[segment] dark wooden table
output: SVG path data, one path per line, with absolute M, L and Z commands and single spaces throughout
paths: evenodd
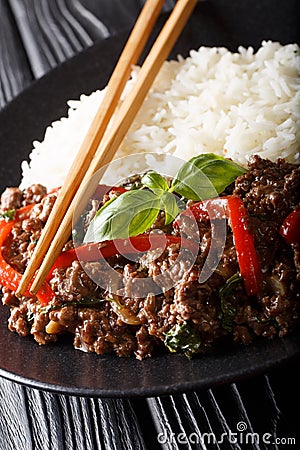
M 283 448 L 283 442 L 290 443 L 289 448 L 295 448 L 300 442 L 298 416 L 293 412 L 299 410 L 299 359 L 285 366 L 250 379 L 205 390 L 162 397 L 135 399 L 94 399 L 60 395 L 29 388 L 0 378 L 0 450 L 41 450 L 142 449 L 190 449 L 194 448 L 223 449 L 270 449 Z M 95 42 L 116 34 L 131 27 L 142 5 L 143 0 L 0 0 L 0 109 L 5 106 L 34 81 L 61 63 L 90 46 Z M 256 433 L 248 443 L 234 442 L 234 435 L 222 443 L 205 440 L 201 443 L 199 437 L 211 432 L 219 440 L 223 432 L 228 436 L 240 427 L 244 426 L 249 433 Z M 167 0 L 165 4 L 165 11 L 171 10 L 174 0 Z

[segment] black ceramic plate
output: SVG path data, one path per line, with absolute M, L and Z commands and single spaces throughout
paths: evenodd
M 30 338 L 22 338 L 7 331 L 7 309 L 0 307 L 0 375 L 29 386 L 62 393 L 93 396 L 107 396 L 158 395 L 205 387 L 236 380 L 266 371 L 298 355 L 300 338 L 299 333 L 286 338 L 265 342 L 238 349 L 205 356 L 190 361 L 182 356 L 169 354 L 140 362 L 133 358 L 121 359 L 111 356 L 100 357 L 93 354 L 87 354 L 74 350 L 71 342 L 40 347 Z M 8 185 L 18 185 L 20 181 L 20 162 L 27 157 L 34 139 L 42 139 L 45 127 L 53 121 L 66 113 L 66 100 L 78 98 L 81 92 L 88 93 L 105 85 L 126 38 L 122 35 L 98 44 L 58 68 L 37 82 L 10 104 L 0 115 L 0 142 L 1 160 L 0 179 L 1 191 Z M 194 14 L 173 53 L 187 55 L 189 49 L 202 45 L 215 46 L 226 46 L 233 50 L 239 45 L 258 47 L 263 39 L 278 40 L 282 43 L 299 42 L 298 27 L 298 0 L 281 2 L 282 6 L 274 8 L 272 0 L 256 2 L 244 1 L 213 0 L 199 4 Z

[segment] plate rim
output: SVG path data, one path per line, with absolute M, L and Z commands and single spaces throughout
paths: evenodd
M 294 358 L 300 356 L 300 347 L 291 354 L 287 355 L 282 354 L 280 358 L 273 361 L 269 361 L 259 367 L 255 366 L 248 367 L 247 370 L 232 372 L 222 377 L 216 377 L 213 382 L 209 380 L 189 381 L 174 384 L 151 387 L 136 387 L 126 391 L 117 389 L 100 389 L 96 391 L 92 388 L 82 387 L 83 388 L 68 387 L 53 383 L 47 383 L 29 378 L 16 373 L 10 372 L 0 366 L 0 376 L 11 381 L 30 387 L 61 394 L 90 397 L 146 397 L 156 395 L 163 395 L 167 394 L 185 392 L 196 389 L 203 389 L 214 386 L 224 384 L 251 377 L 257 374 L 262 373 L 283 365 Z M 128 30 L 96 43 L 82 52 L 78 53 L 68 60 L 61 63 L 37 80 L 33 82 L 19 94 L 0 111 L 0 119 L 6 115 L 11 115 L 25 101 L 33 94 L 40 91 L 44 85 L 52 84 L 66 69 L 71 69 L 81 62 L 86 60 L 104 49 L 109 48 L 112 42 L 122 46 L 129 32 Z M 16 339 L 25 339 L 11 333 L 7 328 L 7 323 L 5 322 L 5 331 Z M 282 342 L 282 339 L 293 341 L 294 337 L 292 335 L 285 338 L 276 338 Z M 39 344 L 34 342 L 31 336 L 33 348 Z M 182 355 L 172 355 L 173 359 Z M 137 361 L 137 364 L 143 364 L 143 361 Z M 299 340 L 299 335 L 296 335 L 296 340 Z M 47 345 L 43 348 L 47 351 Z M 1 304 L 0 308 L 5 309 Z M 36 103 L 35 98 L 32 103 Z M 68 108 L 65 103 L 64 108 Z M 0 126 L 0 136 L 1 134 L 1 124 Z M 45 125 L 43 132 L 47 126 Z

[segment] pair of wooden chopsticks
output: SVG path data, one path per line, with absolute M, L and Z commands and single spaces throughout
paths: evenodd
M 138 74 L 135 84 L 124 100 L 118 111 L 115 112 L 116 106 L 130 74 L 131 68 L 138 60 L 152 30 L 163 5 L 164 0 L 147 0 L 133 29 L 107 86 L 106 94 L 83 142 L 72 166 L 60 191 L 57 199 L 18 288 L 17 295 L 23 294 L 33 278 L 37 269 L 37 273 L 30 288 L 31 293 L 37 293 L 71 233 L 73 215 L 88 182 L 88 191 L 92 194 L 96 188 L 91 180 L 93 175 L 102 167 L 111 161 L 125 136 L 163 63 L 166 59 L 185 25 L 198 0 L 178 0 L 171 14 L 153 45 Z M 105 133 L 108 124 L 115 111 L 114 117 L 110 130 Z

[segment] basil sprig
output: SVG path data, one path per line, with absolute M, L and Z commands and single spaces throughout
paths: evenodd
M 120 238 L 126 238 L 140 234 L 144 232 L 151 227 L 157 218 L 160 211 L 165 212 L 165 225 L 171 223 L 179 212 L 179 199 L 174 195 L 175 193 L 186 199 L 197 201 L 217 196 L 240 175 L 246 172 L 244 168 L 231 161 L 219 156 L 210 153 L 197 156 L 182 165 L 170 186 L 165 178 L 155 171 L 150 171 L 141 178 L 141 188 L 136 190 L 130 190 L 107 202 L 101 207 L 91 222 L 85 235 L 84 242 L 100 242 Z
M 246 172 L 246 170 L 232 161 L 211 153 L 209 154 L 202 154 L 191 159 L 180 168 L 173 182 L 170 190 L 175 192 L 188 199 L 196 201 L 203 200 L 215 197 L 219 194 L 240 175 Z

